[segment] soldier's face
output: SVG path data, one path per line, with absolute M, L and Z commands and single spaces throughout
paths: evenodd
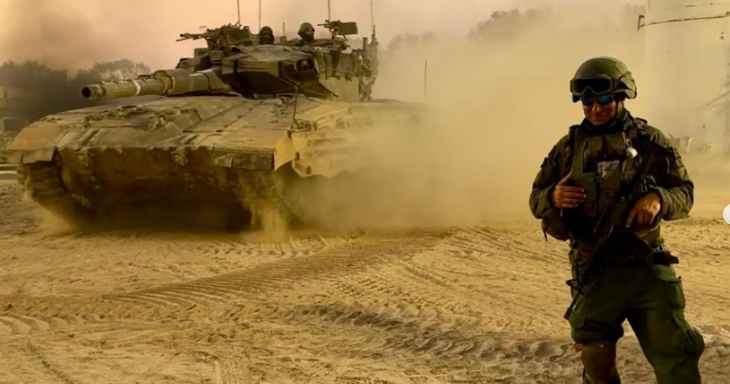
M 308 28 L 304 30 L 302 34 L 304 38 L 311 39 L 315 38 L 314 37 L 314 29 L 310 28 Z
M 581 98 L 581 101 L 585 117 L 594 125 L 599 126 L 606 123 L 615 116 L 622 106 L 623 101 L 617 102 L 612 95 L 594 96 L 596 95 L 586 95 Z

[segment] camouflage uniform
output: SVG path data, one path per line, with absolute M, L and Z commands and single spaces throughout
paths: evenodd
M 681 282 L 670 263 L 653 263 L 626 255 L 617 255 L 609 259 L 601 275 L 585 289 L 569 319 L 572 337 L 579 349 L 584 367 L 584 384 L 617 384 L 621 382 L 615 365 L 616 343 L 623 335 L 622 323 L 627 319 L 634 331 L 645 355 L 653 367 L 659 384 L 701 384 L 698 362 L 705 346 L 700 332 L 689 325 L 684 316 L 685 300 Z M 645 120 L 635 118 L 625 109 L 621 109 L 609 122 L 599 127 L 594 126 L 585 118 L 581 124 L 570 128 L 569 134 L 560 139 L 545 159 L 533 185 L 529 203 L 533 215 L 542 221 L 543 230 L 554 238 L 570 241 L 570 259 L 574 279 L 582 273 L 591 255 L 588 251 L 595 243 L 590 234 L 599 214 L 616 192 L 634 174 L 620 166 L 602 170 L 600 164 L 610 164 L 632 145 L 641 151 L 642 144 L 651 141 L 669 148 L 668 141 L 661 131 L 648 125 Z M 644 190 L 657 192 L 661 198 L 661 209 L 654 224 L 647 228 L 632 229 L 656 250 L 666 250 L 660 231 L 660 221 L 686 218 L 693 204 L 693 185 L 678 153 L 672 149 L 662 172 L 653 169 Z M 550 196 L 557 183 L 571 172 L 572 184 L 584 189 L 587 197 L 581 207 L 563 210 L 553 207 Z M 630 98 L 636 95 L 632 77 L 626 92 Z M 622 71 L 630 74 L 623 64 L 615 60 L 622 65 Z

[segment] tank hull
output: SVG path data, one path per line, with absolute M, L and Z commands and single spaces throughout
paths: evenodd
M 71 111 L 45 117 L 24 129 L 7 149 L 6 154 L 10 161 L 21 165 L 21 180 L 32 198 L 48 209 L 76 224 L 118 220 L 153 211 L 161 215 L 189 210 L 201 210 L 222 217 L 224 227 L 237 229 L 262 222 L 262 212 L 276 211 L 280 215 L 292 216 L 297 211 L 292 193 L 297 183 L 317 177 L 331 178 L 356 167 L 352 154 L 360 135 L 373 124 L 372 115 L 386 113 L 407 115 L 412 108 L 398 103 L 369 103 L 361 105 L 310 98 L 304 96 L 263 100 L 248 99 L 237 96 L 187 96 L 164 98 L 134 105 L 97 107 Z

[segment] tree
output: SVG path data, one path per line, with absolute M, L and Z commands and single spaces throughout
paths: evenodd
M 0 86 L 17 87 L 38 96 L 29 102 L 26 113 L 29 120 L 34 121 L 46 115 L 68 110 L 99 104 L 99 102 L 90 102 L 80 97 L 79 89 L 87 84 L 100 81 L 111 81 L 129 78 L 135 78 L 141 74 L 150 72 L 149 67 L 142 63 L 135 63 L 127 58 L 120 60 L 96 63 L 92 68 L 77 71 L 72 77 L 67 70 L 53 69 L 41 63 L 34 61 L 27 61 L 20 64 L 11 61 L 0 64 Z
M 536 24 L 544 20 L 544 11 L 538 10 L 529 10 L 523 13 L 516 9 L 509 11 L 497 11 L 492 13 L 490 19 L 478 23 L 476 27 L 469 32 L 469 39 L 480 41 L 503 41 L 513 39 L 528 27 Z

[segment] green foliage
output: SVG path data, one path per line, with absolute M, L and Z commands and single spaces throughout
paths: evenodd
M 30 90 L 39 90 L 45 87 L 56 88 L 70 82 L 69 81 L 67 70 L 55 70 L 35 61 L 29 61 L 19 64 L 12 61 L 8 61 L 0 65 L 0 86 L 9 86 L 22 88 Z

